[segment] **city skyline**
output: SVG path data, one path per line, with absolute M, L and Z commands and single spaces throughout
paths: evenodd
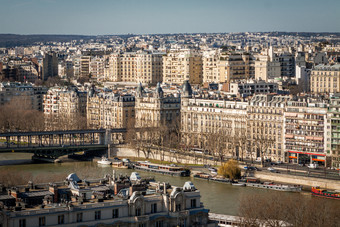
M 336 11 L 340 6 L 339 2 L 334 0 L 318 1 L 314 0 L 310 1 L 302 0 L 297 2 L 289 0 L 284 2 L 264 0 L 256 1 L 245 0 L 241 1 L 225 0 L 215 0 L 211 2 L 190 0 L 183 2 L 177 0 L 171 1 L 157 1 L 153 0 L 139 1 L 134 0 L 124 1 L 108 1 L 104 0 L 97 4 L 87 1 L 80 1 L 76 0 L 71 2 L 48 0 L 14 1 L 4 0 L 0 12 L 0 18 L 3 22 L 0 33 L 29 34 L 70 34 L 93 35 L 128 34 L 126 33 L 141 34 L 192 33 L 257 32 L 277 31 L 298 32 L 340 32 L 337 22 L 340 18 Z

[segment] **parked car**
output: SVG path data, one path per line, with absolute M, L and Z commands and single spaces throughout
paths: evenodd
M 310 165 L 309 163 L 308 168 L 317 169 L 318 168 L 318 164 L 314 163 L 311 164 Z
M 274 173 L 279 173 L 279 171 L 271 167 L 270 166 L 267 170 Z

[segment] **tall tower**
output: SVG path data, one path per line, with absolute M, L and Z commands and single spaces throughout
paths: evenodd
M 42 71 L 42 80 L 46 81 L 49 77 L 53 77 L 58 76 L 58 59 L 55 52 L 49 52 L 49 53 L 45 53 L 43 60 Z

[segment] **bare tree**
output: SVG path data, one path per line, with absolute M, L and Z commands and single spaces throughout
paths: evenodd
M 298 227 L 317 226 L 329 226 L 333 227 L 340 225 L 339 210 L 335 207 L 338 205 L 329 201 L 322 201 L 322 203 L 318 200 L 314 198 L 294 197 L 282 194 L 280 194 L 280 199 L 278 199 L 277 193 L 273 193 L 255 194 L 248 194 L 241 197 L 239 209 L 239 214 L 242 224 L 246 226 L 294 226 Z
M 27 96 L 20 96 L 14 98 L 8 103 L 0 107 L 0 129 L 2 132 L 13 131 L 36 131 L 43 130 L 44 128 L 43 113 L 39 111 L 32 108 L 32 104 L 31 99 Z

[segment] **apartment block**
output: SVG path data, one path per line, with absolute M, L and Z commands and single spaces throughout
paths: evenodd
M 193 50 L 172 50 L 166 54 L 163 58 L 163 82 L 171 84 L 183 84 L 187 80 L 192 84 L 201 84 L 203 81 L 203 72 L 202 68 L 203 62 L 201 53 Z
M 183 87 L 183 93 L 181 97 L 181 131 L 183 135 L 184 142 L 191 142 L 192 146 L 196 146 L 202 148 L 208 143 L 209 135 L 223 133 L 227 136 L 239 136 L 240 134 L 245 135 L 246 129 L 247 110 L 248 102 L 225 100 L 219 99 L 196 98 L 192 96 L 192 92 L 190 84 L 186 82 Z M 234 157 L 239 157 L 242 155 L 238 153 L 237 147 L 228 155 Z
M 327 148 L 326 137 L 326 131 L 328 104 L 324 101 L 320 99 L 313 99 L 309 97 L 298 97 L 294 100 L 288 101 L 284 115 L 285 150 L 286 161 L 293 163 L 317 163 L 325 166 L 331 164 L 326 162 L 326 152 Z
M 330 98 L 330 101 L 327 116 L 327 147 L 326 151 L 331 160 L 331 167 L 336 168 L 340 168 L 340 94 L 336 94 Z
M 163 53 L 143 52 L 127 52 L 123 53 L 117 53 L 111 54 L 109 58 L 110 70 L 107 80 L 114 82 L 128 82 L 148 84 L 155 84 L 162 81 L 162 59 Z
M 248 53 L 226 52 L 220 54 L 220 82 L 224 83 L 225 82 L 230 83 L 228 82 L 233 82 L 239 80 L 249 79 L 254 78 L 255 70 L 255 61 L 253 57 L 253 56 Z
M 87 123 L 89 128 L 125 128 L 134 126 L 135 112 L 135 97 L 130 95 L 124 95 L 109 93 L 102 92 L 97 94 L 92 90 L 89 94 L 87 101 Z
M 47 89 L 46 87 L 34 86 L 30 84 L 12 83 L 7 82 L 9 83 L 2 82 L 4 83 L 0 83 L 0 106 L 4 105 L 9 102 L 13 100 L 18 101 L 20 105 L 26 105 L 27 108 L 40 111 L 43 111 L 43 97 L 45 93 L 46 95 Z
M 207 51 L 203 52 L 202 60 L 203 66 L 203 83 L 219 83 L 220 81 L 220 70 L 219 66 L 220 64 L 220 54 L 218 50 L 213 50 L 211 51 Z
M 181 107 L 181 99 L 178 95 L 177 97 L 171 94 L 165 95 L 159 82 L 154 92 L 150 93 L 146 93 L 140 83 L 136 91 L 135 114 L 135 127 L 157 127 L 162 125 L 166 125 L 170 126 L 175 125 L 179 123 Z
M 251 99 L 247 109 L 247 134 L 249 137 L 251 144 L 252 159 L 260 159 L 258 158 L 270 159 L 273 161 L 284 161 L 284 115 L 285 107 L 287 103 L 291 98 L 289 96 L 269 95 L 256 95 Z M 261 152 L 263 153 L 261 156 Z
M 323 94 L 336 93 L 340 92 L 340 64 L 335 64 L 337 65 L 318 65 L 313 68 L 311 72 L 310 85 L 310 89 L 312 93 L 317 94 Z
M 44 96 L 43 106 L 44 108 L 44 113 L 48 115 L 54 115 L 52 114 L 58 115 L 69 116 L 73 115 L 78 114 L 82 116 L 86 116 L 87 94 L 86 92 L 82 92 L 75 88 L 70 89 L 66 88 L 58 87 L 50 88 Z
M 42 80 L 46 81 L 49 77 L 53 77 L 58 76 L 58 58 L 55 52 L 46 52 L 43 58 L 42 65 Z

